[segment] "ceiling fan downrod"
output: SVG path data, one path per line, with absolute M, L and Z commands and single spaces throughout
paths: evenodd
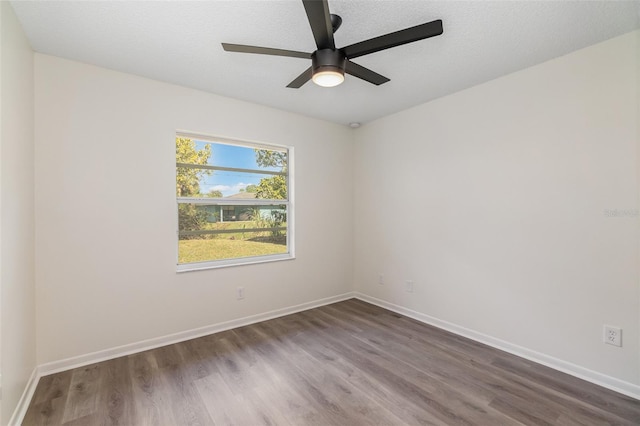
M 334 34 L 340 27 L 342 23 L 342 17 L 329 13 L 328 0 L 302 0 L 315 42 L 317 50 L 311 53 L 275 48 L 222 43 L 224 51 L 291 57 L 313 60 L 311 66 L 304 71 L 286 86 L 290 88 L 300 88 L 310 80 L 323 87 L 333 87 L 343 82 L 345 73 L 379 86 L 391 80 L 390 79 L 353 62 L 352 59 L 398 46 L 441 35 L 443 31 L 442 20 L 439 19 L 412 27 L 397 31 L 339 48 L 335 47 Z

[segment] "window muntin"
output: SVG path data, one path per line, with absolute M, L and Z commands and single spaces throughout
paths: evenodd
M 178 225 L 178 271 L 293 258 L 291 233 L 292 213 L 290 195 L 291 150 L 285 147 L 257 144 L 184 134 L 176 134 L 176 190 Z

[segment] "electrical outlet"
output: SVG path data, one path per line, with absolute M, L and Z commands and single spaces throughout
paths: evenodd
M 236 298 L 237 300 L 241 300 L 245 298 L 244 287 L 237 287 L 236 294 Z
M 380 285 L 384 285 L 384 276 L 383 274 L 379 274 L 378 277 L 378 284 Z
M 603 332 L 604 343 L 620 347 L 622 346 L 622 328 L 606 325 L 604 325 Z
M 410 280 L 406 280 L 408 281 L 405 281 L 405 288 L 407 292 L 412 293 L 413 293 L 414 289 L 414 282 Z

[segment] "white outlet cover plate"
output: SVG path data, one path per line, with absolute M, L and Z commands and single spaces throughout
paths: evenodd
M 603 328 L 603 339 L 604 343 L 620 347 L 622 346 L 622 328 L 606 325 Z

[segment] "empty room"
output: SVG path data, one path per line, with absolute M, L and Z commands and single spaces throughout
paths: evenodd
M 0 1 L 0 425 L 18 425 L 638 425 L 640 421 L 640 1 L 223 0 L 197 1 L 18 1 Z

